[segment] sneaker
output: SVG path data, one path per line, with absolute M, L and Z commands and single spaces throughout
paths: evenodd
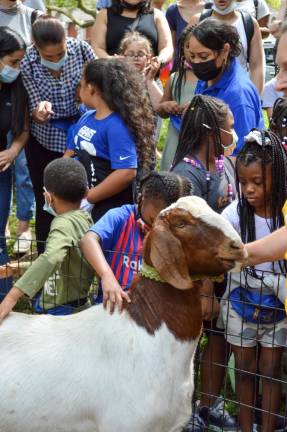
M 224 431 L 239 431 L 240 429 L 237 420 L 233 415 L 232 417 L 224 407 L 224 400 L 220 396 L 216 401 L 212 407 L 200 407 L 199 412 L 200 416 L 208 426 L 208 430 L 217 432 Z
M 18 236 L 16 241 L 14 244 L 13 249 L 13 253 L 16 254 L 24 254 L 28 252 L 31 248 L 32 234 L 30 230 L 28 230 L 24 232 L 19 236 Z
M 202 418 L 200 417 L 198 413 L 193 413 L 188 423 L 184 428 L 182 431 L 183 432 L 203 432 L 207 431 L 206 425 Z

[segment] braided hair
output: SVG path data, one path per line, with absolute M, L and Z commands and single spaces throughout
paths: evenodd
M 212 132 L 214 139 L 213 138 L 214 152 L 216 157 L 220 156 L 222 153 L 220 130 L 225 124 L 229 110 L 228 106 L 222 101 L 213 97 L 202 95 L 196 95 L 193 98 L 185 113 L 183 118 L 179 136 L 179 141 L 172 167 L 173 168 L 185 157 L 194 153 L 202 146 L 206 146 L 206 167 L 209 171 L 209 156 L 210 146 L 208 138 L 209 134 Z
M 270 121 L 270 130 L 276 134 L 278 135 L 281 140 L 281 142 L 283 145 L 286 137 L 286 141 L 287 139 L 287 98 L 283 98 L 281 97 L 276 100 L 273 108 L 273 112 L 272 117 Z
M 178 44 L 178 49 L 177 58 L 174 64 L 175 69 L 173 68 L 172 72 L 175 72 L 177 69 L 177 73 L 172 81 L 171 88 L 171 92 L 173 92 L 176 100 L 181 100 L 181 94 L 182 86 L 186 81 L 186 71 L 184 51 L 185 44 L 187 40 L 188 40 L 190 36 L 192 31 L 192 27 L 186 27 L 182 33 L 179 39 Z
M 143 197 L 148 200 L 154 202 L 164 202 L 166 206 L 168 206 L 177 201 L 180 197 L 192 195 L 193 191 L 192 184 L 189 179 L 180 176 L 174 173 L 161 171 L 163 172 L 152 171 L 149 174 L 142 178 L 140 185 L 140 192 L 138 196 L 138 203 L 140 208 L 141 202 Z
M 266 171 L 267 165 L 271 164 L 272 175 L 270 199 L 271 219 L 269 229 L 272 232 L 284 225 L 284 219 L 282 213 L 282 208 L 287 196 L 287 159 L 286 154 L 277 135 L 270 131 L 261 131 L 262 145 L 255 142 L 247 142 L 238 154 L 236 161 L 236 185 L 238 197 L 238 211 L 240 223 L 241 236 L 244 243 L 251 242 L 257 239 L 256 238 L 254 210 L 242 194 L 238 177 L 238 171 L 239 165 L 248 166 L 253 163 L 260 163 L 262 168 L 263 184 L 264 195 L 266 198 Z M 286 273 L 287 269 L 286 261 L 283 264 L 279 261 L 280 270 Z M 265 211 L 268 203 L 265 200 Z M 255 274 L 254 268 L 250 270 Z

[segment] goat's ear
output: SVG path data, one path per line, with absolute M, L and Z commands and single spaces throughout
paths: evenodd
M 180 242 L 170 231 L 157 227 L 151 234 L 149 238 L 150 258 L 152 264 L 158 272 L 163 280 L 175 287 L 179 289 L 188 289 L 192 287 L 193 283 L 189 275 L 188 267 L 184 253 Z

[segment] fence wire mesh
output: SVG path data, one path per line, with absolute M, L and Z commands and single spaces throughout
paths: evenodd
M 287 321 L 283 304 L 278 300 L 285 295 L 285 275 L 274 272 L 245 270 L 238 274 L 226 276 L 225 281 L 219 284 L 215 283 L 212 294 L 205 296 L 209 303 L 209 314 L 215 318 L 203 321 L 203 330 L 195 358 L 194 378 L 195 388 L 192 404 L 194 413 L 184 432 L 218 431 L 269 432 L 287 430 L 287 354 L 286 350 L 287 330 Z M 24 255 L 16 254 L 10 262 L 0 267 L 0 295 L 1 301 L 16 280 L 26 272 L 37 257 L 36 242 L 32 239 L 28 253 Z M 110 251 L 104 251 L 110 260 L 118 260 L 119 273 L 115 276 L 119 280 L 128 282 L 127 273 L 132 269 L 134 273 L 139 273 L 141 266 L 141 259 L 139 255 Z M 85 298 L 91 305 L 101 302 L 100 285 L 96 275 Z M 15 309 L 29 313 L 35 313 L 34 302 L 26 299 Z M 58 272 L 49 278 L 43 288 L 53 294 L 58 276 Z M 68 304 L 70 274 L 62 274 Z M 77 312 L 79 307 L 83 305 L 83 297 L 72 302 L 72 310 Z M 81 272 L 81 264 L 79 267 L 78 286 L 84 283 Z M 58 306 L 55 295 L 54 308 Z M 44 312 L 50 312 L 43 304 Z M 6 239 L 10 241 L 14 243 L 15 239 Z

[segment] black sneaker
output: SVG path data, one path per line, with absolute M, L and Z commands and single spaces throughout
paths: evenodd
M 240 430 L 237 420 L 233 415 L 232 417 L 224 407 L 224 401 L 220 396 L 216 401 L 212 407 L 200 407 L 199 410 L 200 417 L 202 418 L 208 427 L 208 430 L 216 432 L 225 431 L 227 432 L 238 431 Z
M 205 423 L 198 414 L 197 412 L 193 413 L 188 423 L 184 428 L 182 431 L 183 432 L 206 432 L 207 430 Z

